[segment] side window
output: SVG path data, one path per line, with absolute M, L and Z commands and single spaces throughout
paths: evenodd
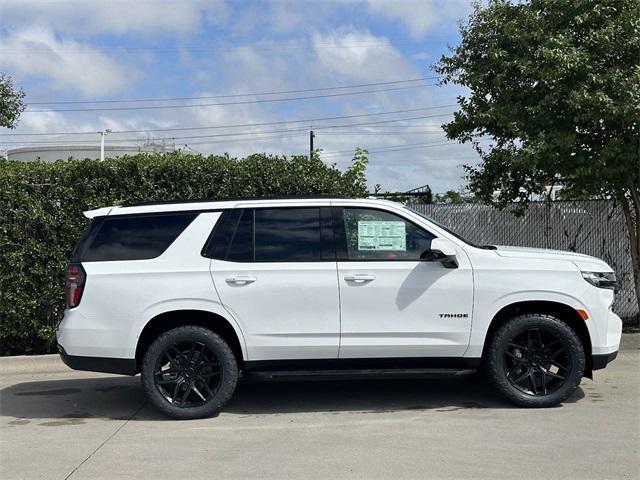
M 322 248 L 320 222 L 320 210 L 317 206 L 312 208 L 289 208 L 255 209 L 255 262 L 262 262 L 315 261 L 321 260 Z
M 94 218 L 87 226 L 83 232 L 72 252 L 71 262 L 81 262 L 85 251 L 90 245 L 92 238 L 100 228 L 103 222 L 103 218 Z
M 239 221 L 226 257 L 226 261 L 249 262 L 253 261 L 254 257 L 253 229 L 254 221 L 254 213 L 253 209 L 244 209 Z
M 400 216 L 380 210 L 360 208 L 343 208 L 344 229 L 346 245 L 346 255 L 349 260 L 360 260 L 415 261 L 420 260 L 422 253 L 430 251 L 431 241 L 435 236 Z
M 139 260 L 155 258 L 162 254 L 195 218 L 198 214 L 190 213 L 182 213 L 178 214 L 167 214 L 125 217 L 105 217 L 90 243 L 82 255 L 82 261 L 88 262 L 99 261 L 132 260 Z
M 202 252 L 204 256 L 217 259 L 225 259 L 232 240 L 242 212 L 240 209 L 230 209 L 222 212 L 221 216 L 216 223 L 210 236 Z

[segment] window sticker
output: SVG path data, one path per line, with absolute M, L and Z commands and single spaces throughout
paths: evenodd
M 405 222 L 399 221 L 368 221 L 360 220 L 358 223 L 358 250 L 391 251 L 406 251 L 406 226 Z

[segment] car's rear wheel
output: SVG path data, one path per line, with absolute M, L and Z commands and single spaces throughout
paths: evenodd
M 579 337 L 571 327 L 553 316 L 540 314 L 530 314 L 516 317 L 508 321 L 497 330 L 492 340 L 486 359 L 487 372 L 494 385 L 510 401 L 520 406 L 529 407 L 547 407 L 554 406 L 564 401 L 577 389 L 585 370 L 585 353 Z
M 197 326 L 181 326 L 163 333 L 150 345 L 144 356 L 142 367 L 142 384 L 148 399 L 155 407 L 167 415 L 177 419 L 191 419 L 208 417 L 217 414 L 231 397 L 235 389 L 238 377 L 237 361 L 231 348 L 221 337 L 210 330 Z

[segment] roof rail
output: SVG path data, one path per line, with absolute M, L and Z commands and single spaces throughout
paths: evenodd
M 240 201 L 263 200 L 280 200 L 303 199 L 343 199 L 356 198 L 347 196 L 322 194 L 316 194 L 314 195 L 263 196 L 228 197 L 222 198 L 186 199 L 188 200 L 180 199 L 157 201 L 150 201 L 133 203 L 124 205 L 124 207 L 131 207 L 172 204 L 193 203 L 219 202 L 228 201 Z

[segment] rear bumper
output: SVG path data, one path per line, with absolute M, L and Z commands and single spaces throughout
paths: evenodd
M 592 355 L 592 370 L 596 370 L 603 369 L 618 356 L 618 351 L 615 351 L 607 354 Z
M 92 357 L 68 355 L 62 346 L 58 345 L 59 354 L 63 362 L 72 369 L 97 372 L 118 374 L 127 375 L 136 375 L 136 359 L 97 357 Z

